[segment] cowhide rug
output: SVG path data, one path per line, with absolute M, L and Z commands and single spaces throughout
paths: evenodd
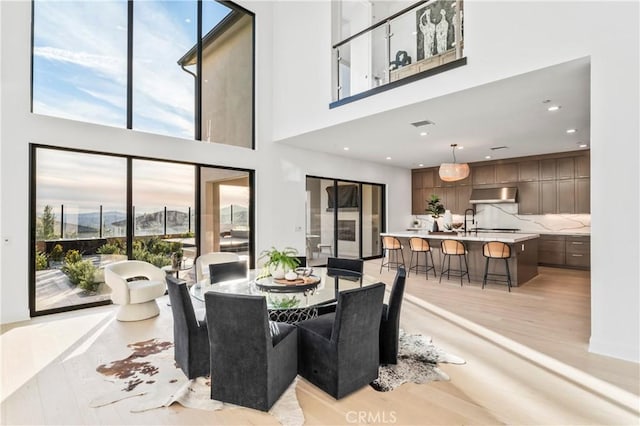
M 405 383 L 412 383 L 421 384 L 431 381 L 450 380 L 449 376 L 437 367 L 437 363 L 466 364 L 463 359 L 447 353 L 433 345 L 430 337 L 417 334 L 407 334 L 401 329 L 399 333 L 398 363 L 394 365 L 379 366 L 379 378 L 370 384 L 375 390 L 383 392 L 390 391 Z
M 178 403 L 186 407 L 213 411 L 228 408 L 242 408 L 235 405 L 210 399 L 211 386 L 209 378 L 198 378 L 190 381 L 174 362 L 171 342 L 152 339 L 146 341 L 134 343 L 127 346 L 132 349 L 132 354 L 123 359 L 114 361 L 106 365 L 101 365 L 95 369 L 113 383 L 115 389 L 91 401 L 90 407 L 99 407 L 134 397 L 138 397 L 135 405 L 130 411 L 135 413 L 168 406 Z M 268 412 L 284 425 L 297 426 L 304 424 L 304 416 L 297 399 L 296 390 L 297 378 Z

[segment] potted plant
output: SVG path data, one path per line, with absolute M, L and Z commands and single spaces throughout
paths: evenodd
M 261 254 L 260 259 L 266 259 L 266 262 L 262 266 L 269 271 L 273 278 L 280 279 L 284 278 L 287 272 L 293 270 L 298 266 L 300 262 L 295 256 L 297 254 L 297 250 L 288 246 L 282 250 L 278 250 L 273 246 L 270 250 L 264 250 Z
M 433 225 L 433 233 L 439 230 L 437 219 L 443 214 L 445 213 L 445 209 L 441 202 L 440 198 L 436 194 L 432 194 L 430 198 L 427 202 L 428 206 L 427 207 L 426 212 L 431 215 L 434 220 Z

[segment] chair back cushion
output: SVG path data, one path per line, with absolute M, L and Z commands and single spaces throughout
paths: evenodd
M 403 266 L 399 266 L 396 274 L 392 288 L 390 293 L 386 320 L 392 322 L 399 324 L 400 312 L 402 304 L 406 278 L 406 271 Z
M 338 347 L 344 345 L 353 349 L 359 345 L 363 347 L 369 342 L 374 342 L 377 348 L 379 327 L 382 310 L 385 284 L 380 282 L 369 286 L 343 291 L 339 293 L 334 323 L 331 336 L 331 340 L 338 343 Z
M 418 237 L 412 237 L 409 239 L 410 247 L 411 251 L 418 252 L 430 251 L 430 245 L 428 241 L 426 239 Z
M 211 284 L 235 279 L 246 278 L 248 275 L 248 268 L 246 259 L 241 261 L 218 263 L 209 265 L 210 280 Z
M 235 253 L 227 252 L 210 252 L 197 257 L 195 264 L 196 272 L 196 280 L 200 281 L 208 277 L 209 277 L 209 265 L 211 264 L 227 262 L 231 262 L 240 260 L 239 256 Z
M 483 245 L 483 254 L 485 257 L 501 259 L 510 258 L 511 254 L 511 250 L 509 245 L 503 242 L 494 241 L 492 242 L 488 242 Z
M 363 271 L 363 259 L 351 259 L 341 258 L 329 257 L 327 261 L 327 269 L 338 269 L 356 272 L 362 275 Z
M 186 283 L 179 281 L 173 274 L 167 274 L 166 277 L 167 286 L 174 322 L 174 330 L 177 332 L 181 331 L 185 333 L 194 330 L 198 328 L 198 324 L 193 306 L 188 291 Z
M 400 242 L 396 237 L 390 236 L 383 236 L 382 239 L 383 249 L 392 250 L 397 249 L 401 249 L 402 247 L 401 243 Z
M 442 253 L 449 255 L 464 255 L 466 250 L 465 246 L 462 242 L 455 240 L 442 240 L 441 245 Z

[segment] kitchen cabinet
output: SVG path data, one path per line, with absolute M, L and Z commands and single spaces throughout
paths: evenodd
M 540 167 L 540 180 L 556 180 L 556 159 L 545 159 L 540 161 L 539 165 Z
M 535 160 L 525 161 L 518 163 L 518 180 L 522 182 L 537 181 L 539 180 L 539 161 Z
M 412 215 L 424 214 L 424 211 L 426 207 L 425 197 L 424 199 L 423 195 L 423 189 L 419 188 L 412 188 Z
M 447 187 L 442 189 L 442 203 L 446 210 L 451 210 L 452 213 L 456 211 L 457 207 L 456 188 L 454 187 Z
M 435 183 L 434 187 L 455 187 L 458 181 L 452 182 L 450 182 L 444 181 L 440 178 L 439 173 L 435 173 L 435 177 L 434 179 Z
M 543 265 L 554 266 L 565 266 L 565 260 L 566 240 L 564 235 L 541 235 L 538 244 L 538 263 Z
M 434 187 L 434 179 L 436 175 L 437 177 L 437 172 L 432 169 L 422 170 L 422 188 Z
M 590 268 L 590 236 L 567 236 L 565 243 L 565 264 L 570 267 L 585 268 Z
M 575 179 L 575 213 L 590 213 L 590 178 L 581 178 L 579 179 Z
M 496 183 L 510 183 L 518 181 L 518 163 L 511 163 L 509 164 L 500 164 L 496 165 L 495 169 Z
M 556 179 L 574 179 L 574 157 L 568 157 L 566 158 L 560 158 L 556 160 Z
M 415 189 L 419 189 L 423 188 L 423 172 L 416 171 L 412 171 L 412 188 Z
M 583 178 L 590 177 L 590 155 L 586 154 L 588 155 L 583 155 L 575 158 L 575 178 Z
M 575 184 L 574 179 L 567 179 L 563 180 L 557 180 L 557 213 L 562 214 L 571 214 L 575 213 Z
M 540 181 L 540 214 L 553 214 L 557 213 L 557 185 L 555 180 L 550 181 Z
M 531 214 L 539 214 L 539 182 L 521 182 L 517 184 L 518 190 L 518 214 L 522 215 Z
M 472 180 L 474 185 L 493 184 L 496 182 L 495 175 L 495 165 L 485 165 L 483 166 L 473 167 L 473 176 Z
M 456 187 L 456 196 L 457 200 L 456 205 L 458 211 L 452 212 L 458 214 L 464 214 L 464 211 L 469 208 L 474 208 L 469 202 L 471 195 L 472 190 L 472 186 L 468 185 L 466 186 L 460 186 Z

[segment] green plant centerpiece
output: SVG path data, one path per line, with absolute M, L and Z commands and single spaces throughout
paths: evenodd
M 293 270 L 300 264 L 299 260 L 295 257 L 298 253 L 296 249 L 289 247 L 284 248 L 283 250 L 279 250 L 273 247 L 271 249 L 263 251 L 259 259 L 266 259 L 263 265 L 263 272 L 260 276 L 270 275 L 274 278 L 278 279 L 282 279 L 288 271 Z
M 427 202 L 427 207 L 426 212 L 434 219 L 433 226 L 433 231 L 435 232 L 439 230 L 437 219 L 445 213 L 445 209 L 440 199 L 436 194 L 432 194 Z

